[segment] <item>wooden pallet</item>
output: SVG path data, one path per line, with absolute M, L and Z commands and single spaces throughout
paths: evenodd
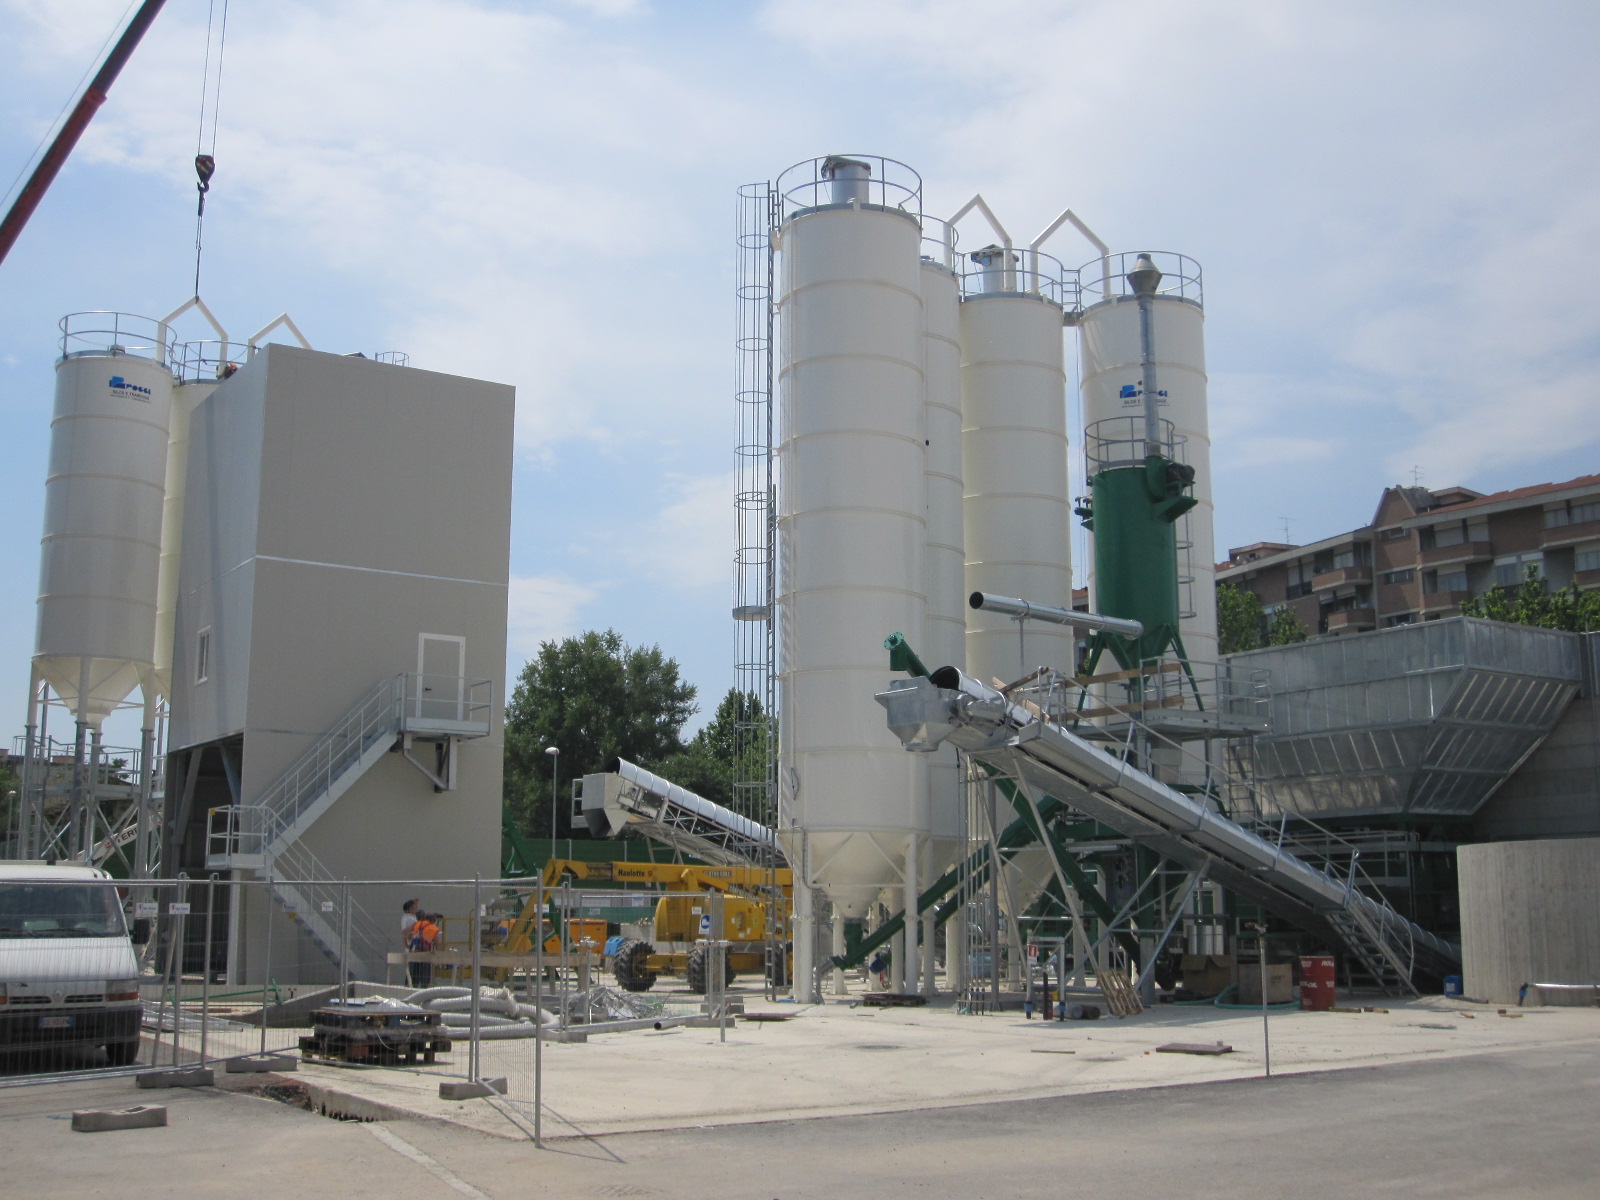
M 1106 1000 L 1108 1008 L 1113 1015 L 1119 1017 L 1136 1016 L 1144 1011 L 1144 1007 L 1128 978 L 1119 971 L 1114 969 L 1103 972 L 1097 976 L 1097 982 Z
M 927 997 L 916 994 L 889 992 L 865 993 L 861 998 L 862 1005 L 868 1007 L 908 1007 L 923 1006 L 927 1004 Z

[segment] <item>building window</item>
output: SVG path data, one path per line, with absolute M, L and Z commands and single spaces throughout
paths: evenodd
M 1463 544 L 1466 540 L 1466 532 L 1465 527 L 1460 521 L 1432 528 L 1432 544 L 1436 547 L 1447 547 Z
M 1311 563 L 1305 560 L 1297 560 L 1287 565 L 1287 580 L 1286 597 L 1291 600 L 1312 594 L 1312 582 L 1315 572 Z
M 1600 570 L 1600 549 L 1593 549 L 1576 553 L 1574 557 L 1574 571 L 1591 571 Z
M 1368 548 L 1364 543 L 1333 551 L 1323 551 L 1316 554 L 1313 561 L 1314 572 L 1318 574 L 1365 565 L 1370 561 L 1366 552 Z
M 209 678 L 209 674 L 211 642 L 211 630 L 209 627 L 200 631 L 197 637 L 195 663 L 195 680 L 196 684 L 206 682 Z
M 1523 581 L 1530 567 L 1534 568 L 1536 577 L 1543 579 L 1544 575 L 1542 552 L 1532 552 L 1522 554 L 1502 556 L 1495 559 L 1493 582 L 1496 587 L 1516 587 Z
M 1416 614 L 1412 611 L 1384 616 L 1383 621 L 1384 627 L 1392 627 L 1413 624 L 1416 620 Z
M 1409 531 L 1402 527 L 1394 527 L 1385 529 L 1381 532 L 1381 536 L 1384 541 L 1395 541 L 1403 539 L 1407 537 Z
M 1414 570 L 1409 568 L 1383 573 L 1382 582 L 1389 585 L 1409 583 L 1414 579 Z
M 1423 589 L 1425 593 L 1432 594 L 1448 592 L 1464 592 L 1468 590 L 1467 574 L 1465 570 L 1442 572 L 1424 572 Z
M 1544 510 L 1544 524 L 1546 528 L 1555 528 L 1568 525 L 1600 521 L 1600 501 L 1587 501 Z

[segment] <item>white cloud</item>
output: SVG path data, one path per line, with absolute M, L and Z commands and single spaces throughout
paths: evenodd
M 730 577 L 733 187 L 833 149 L 886 154 L 919 169 L 935 216 L 981 189 L 1011 231 L 1026 239 L 1069 204 L 1115 247 L 1183 250 L 1204 264 L 1219 546 L 1277 537 L 1280 512 L 1308 539 L 1368 518 L 1377 489 L 1422 466 L 1429 481 L 1495 487 L 1553 477 L 1596 446 L 1600 249 L 1600 77 L 1589 68 L 1600 8 L 1534 0 L 1514 10 L 1488 0 L 1285 4 L 1278 0 L 775 0 L 760 6 L 649 5 L 628 0 L 288 0 L 232 7 L 222 99 L 218 174 L 207 213 L 206 296 L 230 327 L 249 330 L 287 307 L 319 348 L 409 351 L 416 366 L 505 381 L 518 387 L 518 581 L 513 590 L 513 652 L 594 625 L 616 624 L 634 641 L 698 640 L 705 663 L 725 658 L 727 605 L 705 599 Z M 205 5 L 167 5 L 12 257 L 1 348 L 25 411 L 49 392 L 50 322 L 62 311 L 153 303 L 158 313 L 185 295 Z M 126 0 L 77 0 L 67 21 L 53 0 L 0 0 L 0 40 L 15 48 L 0 88 L 0 150 L 20 164 L 125 10 Z M 11 473 L 8 511 L 36 513 L 40 467 Z M 16 529 L 1 570 L 31 580 L 33 527 Z M 1071 265 L 1091 252 L 1066 230 L 1049 247 Z M 0 627 L 31 627 L 31 592 Z M 30 246 L 60 247 L 25 274 Z
M 537 654 L 541 643 L 574 635 L 584 627 L 583 611 L 599 597 L 598 589 L 558 575 L 512 576 L 509 587 L 507 656 L 513 678 L 524 662 Z
M 587 11 L 604 18 L 643 15 L 648 9 L 642 0 L 559 0 L 564 6 Z
M 678 497 L 663 506 L 643 527 L 635 549 L 636 562 L 653 578 L 670 587 L 684 589 L 707 587 L 731 588 L 735 533 L 734 488 L 732 473 L 670 481 Z

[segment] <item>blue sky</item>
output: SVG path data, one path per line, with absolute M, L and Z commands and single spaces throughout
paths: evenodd
M 519 400 L 511 630 L 513 671 L 544 639 L 607 626 L 677 657 L 708 710 L 731 683 L 734 188 L 806 158 L 838 151 L 887 154 L 922 172 L 928 212 L 947 215 L 978 190 L 1022 242 L 1069 205 L 1114 247 L 1189 253 L 1205 268 L 1217 547 L 1282 537 L 1307 542 L 1369 520 L 1381 487 L 1410 480 L 1491 490 L 1599 471 L 1600 79 L 1600 10 L 1585 3 L 1296 3 L 1291 0 L 855 0 L 685 1 L 231 0 L 201 294 L 236 337 L 287 310 L 320 350 L 406 350 L 414 365 L 516 384 Z M 190 296 L 193 270 L 193 175 L 210 0 L 171 0 L 0 274 L 0 522 L 0 693 L 20 731 L 28 675 L 57 320 L 67 312 L 108 308 L 159 317 Z M 22 169 L 126 9 L 125 0 L 0 0 L 0 184 Z M 1062 233 L 1050 248 L 1073 264 L 1091 256 Z

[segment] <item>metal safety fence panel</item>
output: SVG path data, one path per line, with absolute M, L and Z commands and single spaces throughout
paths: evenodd
M 359 1092 L 362 1072 L 382 1073 L 391 1098 L 404 1088 L 436 1092 L 441 1082 L 482 1083 L 508 1117 L 534 1134 L 550 1110 L 542 1090 L 545 1053 L 578 1054 L 590 1037 L 642 1035 L 684 1024 L 725 1025 L 745 996 L 760 997 L 771 966 L 762 896 L 685 890 L 668 882 L 604 890 L 544 886 L 539 879 L 332 881 L 276 877 L 119 880 L 89 868 L 12 863 L 0 879 L 0 1086 L 20 1086 L 82 1077 L 155 1071 L 296 1069 Z

